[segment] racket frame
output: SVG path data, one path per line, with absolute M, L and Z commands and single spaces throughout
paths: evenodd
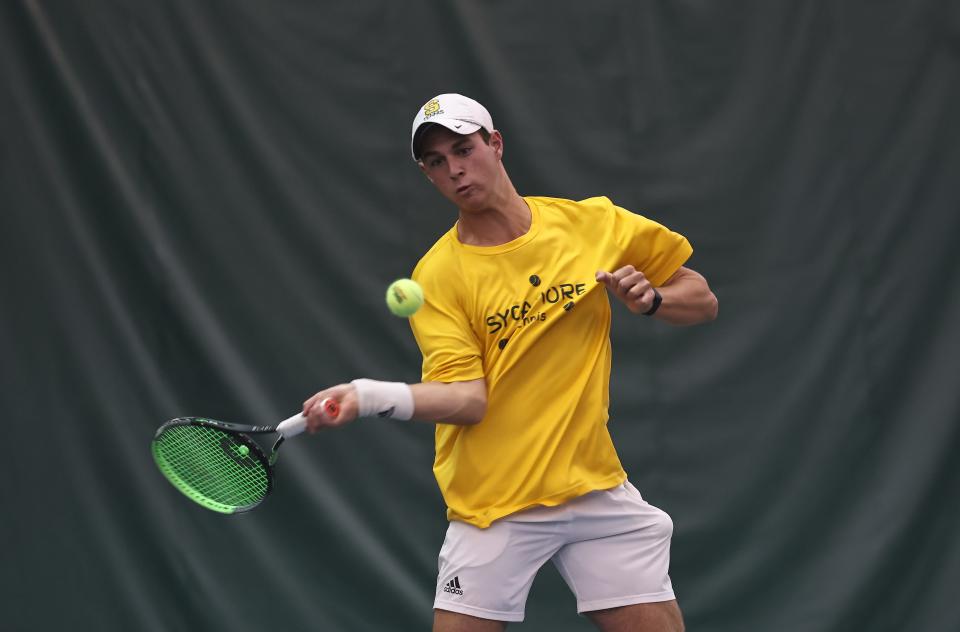
M 151 443 L 151 451 L 156 465 L 172 485 L 179 491 L 198 504 L 208 509 L 227 514 L 247 512 L 260 505 L 272 492 L 274 485 L 274 465 L 277 459 L 279 449 L 287 437 L 294 437 L 307 429 L 307 418 L 300 412 L 276 425 L 251 426 L 221 421 L 205 417 L 182 416 L 167 421 L 158 428 Z M 202 426 L 229 433 L 250 449 L 246 456 L 252 455 L 263 466 L 266 476 L 266 489 L 258 501 L 242 507 L 235 507 L 211 500 L 199 494 L 195 496 L 184 490 L 191 485 L 174 483 L 171 470 L 162 464 L 157 452 L 158 440 L 170 428 L 184 426 Z M 335 419 L 340 415 L 340 405 L 338 401 L 328 397 L 321 401 L 323 412 L 328 418 Z M 274 433 L 278 435 L 274 442 L 269 456 L 266 455 L 261 445 L 249 436 Z M 229 459 L 236 460 L 231 452 L 224 450 Z
M 252 426 L 225 422 L 205 417 L 184 416 L 169 420 L 158 428 L 151 443 L 151 452 L 157 466 L 172 485 L 179 491 L 195 502 L 208 509 L 226 514 L 245 513 L 257 507 L 270 495 L 274 486 L 274 465 L 276 461 L 279 447 L 284 442 L 284 435 L 279 433 L 276 426 Z M 266 490 L 257 502 L 236 508 L 210 501 L 203 502 L 188 493 L 170 479 L 169 470 L 162 465 L 156 450 L 158 440 L 168 429 L 184 426 L 201 426 L 223 431 L 231 434 L 242 444 L 250 450 L 247 456 L 256 459 L 262 466 L 266 474 Z M 278 437 L 274 443 L 269 457 L 265 452 L 262 446 L 248 435 L 257 435 L 278 433 Z M 225 451 L 229 459 L 234 457 Z

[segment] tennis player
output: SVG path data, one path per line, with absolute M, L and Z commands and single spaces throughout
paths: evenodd
M 310 431 L 343 425 L 366 415 L 435 422 L 435 475 L 446 503 L 450 523 L 440 554 L 435 600 L 434 631 L 502 631 L 510 621 L 523 621 L 526 598 L 538 569 L 550 559 L 576 596 L 578 610 L 603 631 L 677 632 L 684 627 L 668 573 L 672 521 L 665 512 L 647 503 L 627 478 L 607 429 L 611 361 L 609 292 L 633 313 L 677 325 L 691 325 L 715 319 L 719 303 L 702 275 L 683 265 L 693 252 L 686 238 L 651 220 L 619 207 L 603 196 L 580 201 L 518 195 L 503 164 L 504 140 L 481 103 L 457 94 L 442 94 L 427 102 L 418 112 L 412 128 L 412 156 L 428 179 L 459 211 L 458 221 L 421 259 L 412 277 L 422 285 L 427 303 L 409 320 L 423 356 L 422 383 L 411 384 L 360 379 L 320 391 L 303 404 Z M 328 396 L 342 402 L 338 418 L 326 419 L 319 403 Z

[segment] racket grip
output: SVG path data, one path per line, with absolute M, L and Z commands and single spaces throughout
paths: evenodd
M 307 419 L 302 413 L 298 413 L 277 424 L 277 430 L 285 438 L 290 438 L 302 433 L 306 429 Z
M 335 419 L 339 416 L 340 410 L 339 402 L 332 398 L 326 398 L 321 402 L 321 406 L 323 407 L 325 415 L 330 419 Z
M 276 429 L 287 439 L 302 433 L 306 429 L 307 419 L 302 413 L 298 413 L 279 423 Z M 338 402 L 331 398 L 326 398 L 321 403 L 325 414 L 329 419 L 334 419 L 339 415 L 340 407 Z

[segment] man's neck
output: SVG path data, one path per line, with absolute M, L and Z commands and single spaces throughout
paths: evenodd
M 507 243 L 527 233 L 532 225 L 532 214 L 528 205 L 512 186 L 509 186 L 504 195 L 488 208 L 482 210 L 460 211 L 457 227 L 459 242 L 468 245 L 489 247 Z

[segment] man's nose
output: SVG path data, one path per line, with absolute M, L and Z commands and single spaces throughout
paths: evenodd
M 456 179 L 462 176 L 464 172 L 464 167 L 461 161 L 454 159 L 449 159 L 448 162 L 449 175 L 452 179 Z

